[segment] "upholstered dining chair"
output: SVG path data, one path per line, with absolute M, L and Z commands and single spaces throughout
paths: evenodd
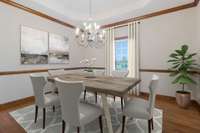
M 160 78 L 156 75 L 154 75 L 153 74 L 152 79 L 149 85 L 149 98 L 150 99 L 146 100 L 139 98 L 134 98 L 129 101 L 126 102 L 125 105 L 123 113 L 122 129 L 122 133 L 124 133 L 125 125 L 127 116 L 130 117 L 139 119 L 143 119 L 148 120 L 148 133 L 151 133 L 151 129 L 152 131 L 154 127 L 153 122 L 153 114 L 155 102 L 156 96 L 156 91 L 159 79 Z
M 77 133 L 80 133 L 80 129 L 83 128 L 84 130 L 84 126 L 89 123 L 98 118 L 99 118 L 100 125 L 100 129 L 101 133 L 103 133 L 102 116 L 102 112 L 101 108 L 94 105 L 92 105 L 85 103 L 80 103 L 80 96 L 83 90 L 84 90 L 84 86 L 82 81 L 64 81 L 60 79 L 57 78 L 55 79 L 56 83 L 57 88 L 58 86 L 59 95 L 61 103 L 62 119 L 62 133 L 66 132 L 65 131 L 66 124 L 67 122 L 70 126 L 71 127 L 76 127 L 77 129 Z
M 46 107 L 51 106 L 53 107 L 53 111 L 55 111 L 55 107 L 59 105 L 60 104 L 59 101 L 58 95 L 52 93 L 46 94 L 44 94 L 44 87 L 46 83 L 45 77 L 37 74 L 31 74 L 30 76 L 32 84 L 35 97 L 35 123 L 37 122 L 38 110 L 40 108 L 44 109 L 43 110 L 43 130 L 45 127 Z
M 116 71 L 112 71 L 111 75 L 114 77 L 127 77 L 129 73 L 129 71 L 127 70 L 120 71 L 114 70 Z M 124 105 L 124 101 L 122 96 L 121 98 L 121 109 L 123 110 Z M 114 102 L 115 100 L 115 95 L 114 97 Z
M 63 69 L 54 69 L 56 70 L 51 69 L 49 70 L 48 71 L 49 76 L 56 76 L 68 73 Z M 52 92 L 57 93 L 58 91 L 58 90 L 55 85 L 54 83 L 50 82 L 48 82 L 48 87 L 49 85 Z
M 65 74 L 66 71 L 63 69 L 56 69 L 54 70 L 48 70 L 49 75 L 54 76 Z

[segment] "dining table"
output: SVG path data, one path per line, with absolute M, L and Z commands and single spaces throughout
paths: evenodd
M 121 77 L 103 76 L 96 76 L 83 73 L 68 73 L 66 74 L 65 74 L 50 76 L 47 77 L 48 81 L 53 83 L 55 82 L 55 78 L 58 78 L 65 81 L 83 81 L 83 83 L 87 92 L 98 93 L 100 96 L 101 94 L 102 105 L 105 117 L 108 130 L 108 133 L 114 133 L 113 130 L 111 119 L 111 116 L 109 108 L 109 104 L 107 98 L 109 96 L 117 96 L 122 97 L 126 100 L 128 96 L 128 92 L 139 84 L 141 80 L 136 78 L 125 77 Z

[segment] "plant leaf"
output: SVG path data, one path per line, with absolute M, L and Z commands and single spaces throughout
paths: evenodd
M 181 50 L 182 48 L 183 55 L 185 55 L 188 50 L 188 45 L 182 45 Z

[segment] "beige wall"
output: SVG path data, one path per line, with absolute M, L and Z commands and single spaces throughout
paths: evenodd
M 179 48 L 183 44 L 187 44 L 190 46 L 190 50 L 196 52 L 200 49 L 198 44 L 198 49 L 196 43 L 196 25 L 197 25 L 196 21 L 197 13 L 196 8 L 192 8 L 190 9 L 184 10 L 177 12 L 164 15 L 147 19 L 141 21 L 140 28 L 140 54 L 141 68 L 146 69 L 168 69 L 168 65 L 167 62 L 169 54 L 175 49 Z M 168 75 L 170 74 L 163 74 L 157 73 L 160 77 L 160 81 L 159 86 L 158 93 L 162 95 L 175 96 L 176 90 L 181 88 L 181 86 L 171 84 L 172 79 Z M 87 57 L 97 57 L 98 61 L 98 65 L 103 66 L 104 64 L 104 52 L 103 48 L 101 49 L 94 49 L 88 48 L 86 53 Z M 142 82 L 141 83 L 141 91 L 147 92 L 148 91 L 147 87 L 153 73 L 142 72 L 141 75 Z M 189 86 L 188 88 L 195 93 L 196 86 Z M 195 95 L 192 97 L 196 97 Z M 197 93 L 200 94 L 200 92 Z
M 168 69 L 169 65 L 167 63 L 168 58 L 171 52 L 176 49 L 180 47 L 181 45 L 185 44 L 189 45 L 191 51 L 197 52 L 197 49 L 195 47 L 196 39 L 195 35 L 196 27 L 195 23 L 196 19 L 196 12 L 195 8 L 191 8 L 193 9 L 189 9 L 181 11 L 160 16 L 148 19 L 141 21 L 140 30 L 140 50 L 141 68 L 146 69 Z M 160 80 L 158 92 L 159 94 L 171 96 L 175 96 L 175 94 L 176 90 L 181 88 L 181 86 L 177 85 L 172 85 L 171 82 L 174 79 L 168 76 L 170 74 L 165 74 L 155 73 L 160 76 Z M 141 86 L 141 90 L 145 92 L 149 90 L 147 88 L 150 78 L 153 73 L 142 72 L 141 75 L 142 82 Z M 193 90 L 194 88 L 187 87 Z
M 78 46 L 76 44 L 74 40 L 74 31 L 59 24 L 53 22 L 31 14 L 11 6 L 1 3 L 0 4 L 0 71 L 7 70 L 25 69 L 38 68 L 48 68 L 67 67 L 80 66 L 79 62 L 84 54 L 83 50 Z M 70 50 L 70 63 L 62 65 L 21 65 L 20 62 L 20 26 L 23 25 L 43 30 L 61 35 L 69 36 Z M 0 103 L 3 103 L 14 100 L 33 95 L 32 88 L 29 79 L 28 75 L 18 75 L 16 76 L 6 76 L 0 77 L 0 91 L 1 89 L 0 98 Z
M 197 38 L 196 41 L 196 45 L 195 46 L 198 51 L 199 56 L 198 57 L 198 62 L 200 65 L 200 3 L 196 9 L 196 14 L 197 18 L 196 22 L 197 28 L 195 29 L 197 29 L 196 33 L 197 31 L 196 38 Z M 198 80 L 195 92 L 196 96 L 195 94 L 195 99 L 197 99 L 200 105 L 200 76 L 198 76 L 197 78 L 196 76 L 197 82 Z

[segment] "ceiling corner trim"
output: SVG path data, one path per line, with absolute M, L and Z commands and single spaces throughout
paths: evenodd
M 9 5 L 25 11 L 30 13 L 41 17 L 57 23 L 70 28 L 74 29 L 77 28 L 73 25 L 63 21 L 55 18 L 46 14 L 45 14 L 41 12 L 28 7 L 20 4 L 11 0 L 0 0 L 0 2 L 2 2 Z
M 101 26 L 101 28 L 118 27 L 116 26 L 124 25 L 131 22 L 136 21 L 137 21 L 150 18 L 166 14 L 182 10 L 195 7 L 199 4 L 200 0 L 193 0 L 195 1 L 187 4 L 182 5 L 167 9 L 151 13 L 143 15 L 144 16 L 140 16 L 132 18 L 131 18 L 124 20 L 108 24 Z

